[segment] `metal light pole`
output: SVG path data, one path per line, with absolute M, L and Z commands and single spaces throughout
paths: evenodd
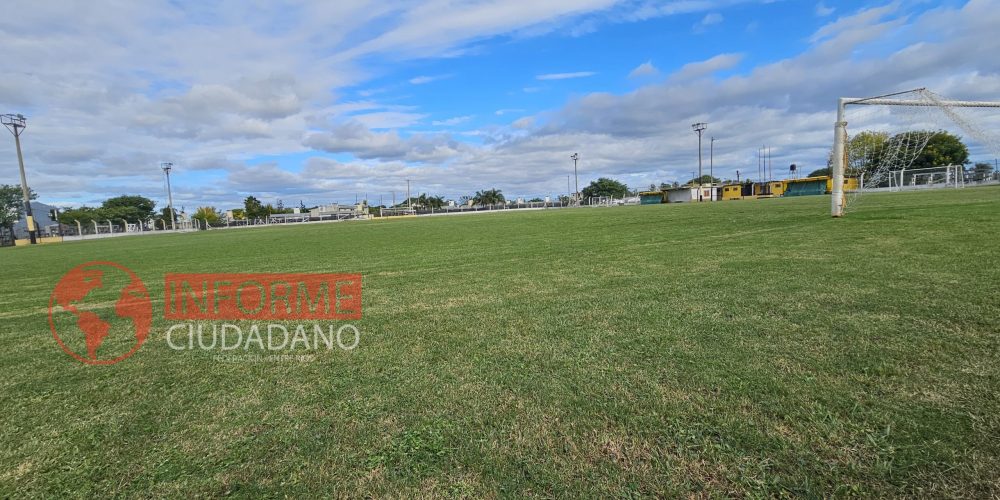
M 410 180 L 406 178 L 407 186 L 407 207 L 408 211 L 412 209 L 411 201 L 410 186 Z
M 570 157 L 574 162 L 575 191 L 574 200 L 576 204 L 579 204 L 580 198 L 578 179 L 578 174 L 577 163 L 579 159 L 579 153 L 575 153 Z
M 714 141 L 716 140 L 713 135 L 710 140 L 710 184 L 712 191 L 712 196 L 710 199 L 710 201 L 715 198 L 714 175 Z
M 14 136 L 19 164 L 22 193 L 30 244 L 37 244 L 35 224 L 30 203 L 30 192 L 27 184 L 22 153 L 19 138 L 21 134 L 26 127 L 26 120 L 24 116 L 20 114 L 6 114 L 0 116 L 0 121 Z
M 703 198 L 702 193 L 702 144 L 702 132 L 707 129 L 707 123 L 700 122 L 698 123 L 692 124 L 692 129 L 698 134 L 698 201 L 701 202 Z
M 169 162 L 161 162 L 161 168 L 164 172 L 166 176 L 168 199 L 168 208 L 170 215 L 171 229 L 176 231 L 176 225 L 174 211 L 172 203 L 172 194 L 170 182 L 170 172 L 173 166 L 173 164 Z

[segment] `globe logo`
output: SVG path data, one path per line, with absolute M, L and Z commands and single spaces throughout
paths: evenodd
M 152 317 L 152 307 L 148 292 L 142 281 L 129 269 L 115 262 L 97 262 L 82 263 L 65 274 L 56 285 L 50 297 L 49 312 L 49 322 L 52 333 L 59 346 L 68 354 L 81 362 L 92 365 L 109 365 L 122 361 L 136 352 L 146 340 L 150 330 Z

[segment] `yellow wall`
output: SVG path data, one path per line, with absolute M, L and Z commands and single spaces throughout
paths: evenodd
M 741 199 L 741 185 L 726 185 L 721 188 L 722 192 L 721 199 L 724 200 L 728 200 Z
M 63 239 L 59 236 L 52 236 L 50 237 L 38 237 L 36 241 L 40 244 L 62 243 Z M 30 245 L 30 240 L 26 239 L 19 239 L 15 241 L 15 246 L 26 246 Z
M 859 179 L 854 177 L 845 177 L 844 182 L 844 190 L 855 190 L 859 189 Z M 832 178 L 827 178 L 827 193 L 832 193 L 832 185 L 833 183 Z

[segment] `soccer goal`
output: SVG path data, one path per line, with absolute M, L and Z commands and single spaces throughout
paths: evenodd
M 1000 102 L 948 100 L 924 88 L 866 98 L 839 98 L 832 156 L 831 214 L 835 217 L 843 216 L 847 208 L 862 192 L 880 190 L 896 190 L 932 187 L 963 187 L 966 175 L 965 165 L 954 165 L 947 161 L 946 141 L 941 139 L 949 134 L 960 137 L 972 154 L 1000 156 L 1000 113 L 994 108 L 1000 108 Z M 846 178 L 857 179 L 848 186 L 858 185 L 857 189 L 845 189 Z

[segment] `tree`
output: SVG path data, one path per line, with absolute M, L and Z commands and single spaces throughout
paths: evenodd
M 713 184 L 720 183 L 721 179 L 705 174 L 700 179 L 696 177 L 687 182 L 688 185 L 703 184 Z
M 993 173 L 994 169 L 994 164 L 990 164 L 985 162 L 977 162 L 974 166 L 973 171 L 974 179 L 979 180 L 983 180 L 989 177 Z
M 649 190 L 650 192 L 658 190 L 656 184 L 651 183 L 649 187 Z
M 245 216 L 249 219 L 255 219 L 259 217 L 265 216 L 263 204 L 258 199 L 253 196 L 248 196 L 244 201 L 244 210 Z
M 968 150 L 959 137 L 945 131 L 932 132 L 927 130 L 902 132 L 891 137 L 885 132 L 863 131 L 852 137 L 846 146 L 849 166 L 848 175 L 855 176 L 876 171 L 882 164 L 885 156 L 895 150 L 897 146 L 922 144 L 924 137 L 928 137 L 926 145 L 910 164 L 891 164 L 886 166 L 891 170 L 941 167 L 949 165 L 964 165 L 970 163 Z M 828 160 L 828 167 L 832 171 L 833 155 L 831 150 Z
M 20 220 L 24 213 L 23 193 L 19 186 L 4 184 L 0 186 L 0 226 L 12 231 L 15 223 Z M 29 188 L 29 199 L 33 200 L 37 198 L 37 194 Z
M 171 211 L 173 214 L 173 220 L 178 220 L 179 218 L 178 213 L 176 209 L 172 209 L 169 207 L 163 207 L 160 211 L 159 216 L 165 223 L 169 223 L 172 219 L 171 218 Z
M 968 150 L 959 137 L 944 131 L 939 131 L 932 134 L 924 148 L 909 167 L 914 169 L 921 168 L 941 167 L 951 165 L 964 165 L 969 163 L 969 154 Z M 921 132 L 907 132 L 902 134 L 898 134 L 893 140 L 903 140 L 905 134 L 915 134 Z
M 830 166 L 825 168 L 818 169 L 809 173 L 808 177 L 826 176 L 830 176 L 832 175 Z
M 214 207 L 206 206 L 198 208 L 193 216 L 194 219 L 197 219 L 202 221 L 209 225 L 218 224 L 220 217 L 220 215 Z
M 231 211 L 235 220 L 241 220 L 246 219 L 245 209 L 237 208 L 236 209 L 232 209 Z
M 146 221 L 150 219 L 154 216 L 155 202 L 147 198 L 136 195 L 121 195 L 121 196 L 110 198 L 104 201 L 98 212 L 99 217 L 108 220 L 113 220 L 117 221 L 123 219 L 130 221 Z
M 613 179 L 602 177 L 593 181 L 581 191 L 582 198 L 599 197 L 609 197 L 624 198 L 628 193 L 628 187 L 624 184 Z
M 59 222 L 68 225 L 74 225 L 78 222 L 82 225 L 87 225 L 91 223 L 95 220 L 104 220 L 96 208 L 83 206 L 79 208 L 66 208 L 59 212 Z
M 440 196 L 432 196 L 428 197 L 422 194 L 422 205 L 428 208 L 437 209 L 441 209 L 445 204 L 445 200 Z
M 479 191 L 478 190 L 472 199 L 475 205 L 488 205 L 501 204 L 506 201 L 501 191 L 494 188 L 489 190 Z

